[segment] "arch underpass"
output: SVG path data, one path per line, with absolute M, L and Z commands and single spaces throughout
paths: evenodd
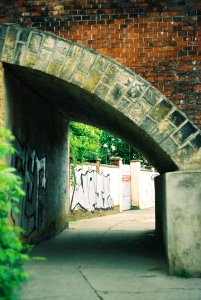
M 201 247 L 197 232 L 197 227 L 200 223 L 200 193 L 199 182 L 201 166 L 200 152 L 201 134 L 198 128 L 164 96 L 148 82 L 111 59 L 84 48 L 79 45 L 50 34 L 12 24 L 2 24 L 0 28 L 0 60 L 3 64 L 3 98 L 5 110 L 1 114 L 1 119 L 5 119 L 5 126 L 12 130 L 16 138 L 15 145 L 18 151 L 13 159 L 13 163 L 23 178 L 26 192 L 26 198 L 21 207 L 22 214 L 21 223 L 30 239 L 40 239 L 60 231 L 65 224 L 67 191 L 68 149 L 68 124 L 70 120 L 76 120 L 102 128 L 120 137 L 132 146 L 140 150 L 155 167 L 163 174 L 168 172 L 159 179 L 157 185 L 157 211 L 156 215 L 159 229 L 163 231 L 171 272 L 179 272 L 182 268 L 193 274 L 198 274 L 197 267 L 201 263 L 198 252 L 194 247 L 195 241 Z M 188 230 L 194 233 L 190 241 L 185 239 L 182 245 L 175 244 L 175 239 L 187 228 L 179 229 L 185 221 Z M 191 217 L 196 221 L 191 228 L 188 214 L 186 219 L 186 204 L 182 197 L 191 196 L 191 201 L 193 208 Z M 190 266 L 186 255 L 183 255 L 184 248 L 192 252 L 194 259 Z M 177 208 L 174 204 L 177 197 Z

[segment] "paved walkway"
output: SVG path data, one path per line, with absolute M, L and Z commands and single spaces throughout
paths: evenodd
M 32 262 L 26 267 L 31 273 L 31 278 L 28 285 L 23 288 L 20 299 L 23 300 L 35 299 L 62 300 L 66 299 L 71 300 L 94 300 L 98 299 L 111 300 L 164 300 L 201 300 L 201 279 L 189 279 L 173 277 L 167 275 L 167 266 L 159 244 L 154 234 L 154 209 L 145 209 L 147 210 L 125 212 L 121 214 L 102 217 L 74 222 L 70 223 L 70 228 L 51 241 L 46 242 L 36 247 L 33 254 L 47 257 L 47 261 L 38 261 Z

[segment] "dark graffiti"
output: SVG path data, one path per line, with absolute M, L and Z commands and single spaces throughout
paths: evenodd
M 20 205 L 20 218 L 17 218 L 13 212 L 12 217 L 15 223 L 21 226 L 25 232 L 28 237 L 32 232 L 41 228 L 44 218 L 45 210 L 46 188 L 46 158 L 39 159 L 36 151 L 24 146 L 17 142 L 16 145 L 17 152 L 13 155 L 12 165 L 16 168 L 18 173 L 21 177 L 23 181 L 23 188 L 25 192 L 25 196 Z

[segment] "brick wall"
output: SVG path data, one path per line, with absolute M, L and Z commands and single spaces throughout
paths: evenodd
M 15 22 L 53 32 L 58 35 L 82 44 L 88 48 L 94 49 L 108 56 L 112 57 L 125 66 L 131 69 L 148 80 L 180 108 L 201 128 L 201 62 L 201 44 L 200 40 L 201 26 L 200 20 L 201 12 L 201 2 L 197 0 L 165 0 L 161 1 L 153 0 L 87 0 L 53 1 L 3 0 L 0 4 L 0 22 Z

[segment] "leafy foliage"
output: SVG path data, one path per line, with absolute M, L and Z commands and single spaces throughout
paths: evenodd
M 123 162 L 124 163 L 129 164 L 131 160 L 140 160 L 145 161 L 144 157 L 135 149 L 124 142 L 119 138 L 114 136 L 107 132 L 103 131 L 100 137 L 100 141 L 101 147 L 99 151 L 102 164 L 103 163 L 109 163 L 109 158 L 113 156 L 118 156 L 122 158 Z
M 142 160 L 145 165 L 148 163 L 144 157 L 135 149 L 131 147 L 124 142 L 120 139 L 116 137 L 105 131 L 100 130 L 94 127 L 79 123 L 71 122 L 70 127 L 70 150 L 73 161 L 73 164 L 81 163 L 92 160 L 96 158 L 101 158 L 101 163 L 110 163 L 109 158 L 113 156 L 119 156 L 123 159 L 123 163 L 128 163 L 132 160 L 138 159 Z
M 21 198 L 25 194 L 21 188 L 21 179 L 15 175 L 15 169 L 7 167 L 5 160 L 6 156 L 13 153 L 14 149 L 9 142 L 13 139 L 11 133 L 7 130 L 0 129 L 0 299 L 9 300 L 16 299 L 17 293 L 19 290 L 21 283 L 27 280 L 28 276 L 23 267 L 23 264 L 29 260 L 29 256 L 23 253 L 25 249 L 19 237 L 21 230 L 19 227 L 14 227 L 9 221 L 9 214 L 11 209 L 18 214 L 18 204 Z
M 70 150 L 73 161 L 73 163 L 77 163 L 78 162 L 83 163 L 83 162 L 92 160 L 98 157 L 99 156 L 100 140 L 101 130 L 91 126 L 85 125 L 81 123 L 71 122 L 70 127 Z

